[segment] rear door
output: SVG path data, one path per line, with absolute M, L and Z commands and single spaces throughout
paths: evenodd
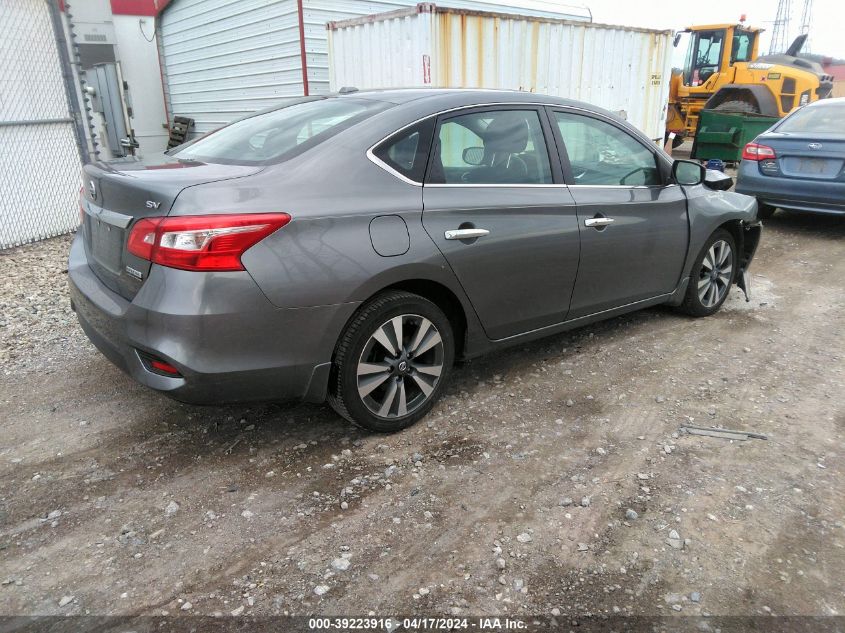
M 679 186 L 664 183 L 655 149 L 647 145 L 613 120 L 586 111 L 564 108 L 550 108 L 550 115 L 561 152 L 564 173 L 577 206 L 577 216 L 581 231 L 581 255 L 578 276 L 572 295 L 569 318 L 577 318 L 672 292 L 679 282 L 686 254 L 689 235 L 686 197 Z
M 499 106 L 461 110 L 439 118 L 423 191 L 423 225 L 446 258 L 473 305 L 489 338 L 500 339 L 561 322 L 565 319 L 579 262 L 579 231 L 574 200 L 563 183 L 559 162 L 549 150 L 554 147 L 550 126 L 542 109 L 528 106 Z

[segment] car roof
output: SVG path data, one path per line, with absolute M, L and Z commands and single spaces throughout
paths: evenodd
M 819 107 L 840 105 L 845 104 L 845 97 L 837 97 L 835 98 L 827 98 L 818 100 L 809 104 L 807 104 L 811 107 Z
M 436 107 L 441 104 L 450 105 L 459 100 L 466 100 L 466 104 L 505 103 L 539 103 L 557 105 L 568 105 L 603 112 L 602 109 L 583 102 L 538 93 L 515 90 L 468 88 L 395 88 L 356 90 L 347 88 L 345 92 L 335 95 L 341 98 L 350 97 L 368 99 L 388 102 L 398 105 L 425 99 L 427 104 Z
M 374 100 L 392 104 L 389 110 L 412 121 L 445 111 L 474 106 L 523 104 L 561 106 L 574 108 L 608 118 L 625 126 L 631 134 L 638 136 L 642 141 L 648 143 L 652 142 L 645 134 L 615 113 L 585 102 L 532 92 L 513 90 L 469 88 L 401 88 L 358 90 L 346 88 L 341 93 L 326 95 L 330 98 L 349 98 Z

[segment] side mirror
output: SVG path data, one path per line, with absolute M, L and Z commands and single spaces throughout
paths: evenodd
M 468 147 L 463 150 L 462 159 L 465 164 L 477 166 L 482 164 L 484 157 L 484 147 Z
M 719 191 L 728 191 L 734 184 L 733 178 L 717 170 L 707 169 L 704 184 L 708 188 Z
M 672 166 L 672 175 L 673 179 L 677 184 L 690 186 L 700 184 L 704 182 L 706 177 L 706 168 L 697 162 L 689 160 L 675 160 Z

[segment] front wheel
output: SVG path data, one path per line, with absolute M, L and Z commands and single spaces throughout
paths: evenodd
M 329 403 L 341 416 L 366 429 L 378 432 L 394 432 L 412 425 L 428 413 L 445 388 L 454 358 L 454 338 L 450 321 L 437 305 L 421 296 L 401 291 L 388 291 L 376 297 L 364 306 L 348 325 L 336 347 L 330 384 Z
M 692 316 L 699 317 L 712 315 L 721 307 L 727 297 L 736 274 L 737 262 L 736 246 L 733 236 L 725 229 L 718 229 L 708 239 L 691 270 L 689 283 L 684 301 L 679 309 Z

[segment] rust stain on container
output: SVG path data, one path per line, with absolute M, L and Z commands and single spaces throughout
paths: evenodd
M 477 65 L 476 84 L 479 88 L 485 86 L 484 70 L 485 66 L 484 61 L 484 23 L 480 20 L 476 20 L 477 42 L 476 41 L 477 51 Z
M 531 22 L 531 34 L 530 43 L 531 53 L 530 57 L 531 63 L 531 69 L 529 77 L 529 89 L 531 92 L 535 92 L 538 84 L 537 77 L 538 66 L 539 40 L 540 24 L 536 21 Z

